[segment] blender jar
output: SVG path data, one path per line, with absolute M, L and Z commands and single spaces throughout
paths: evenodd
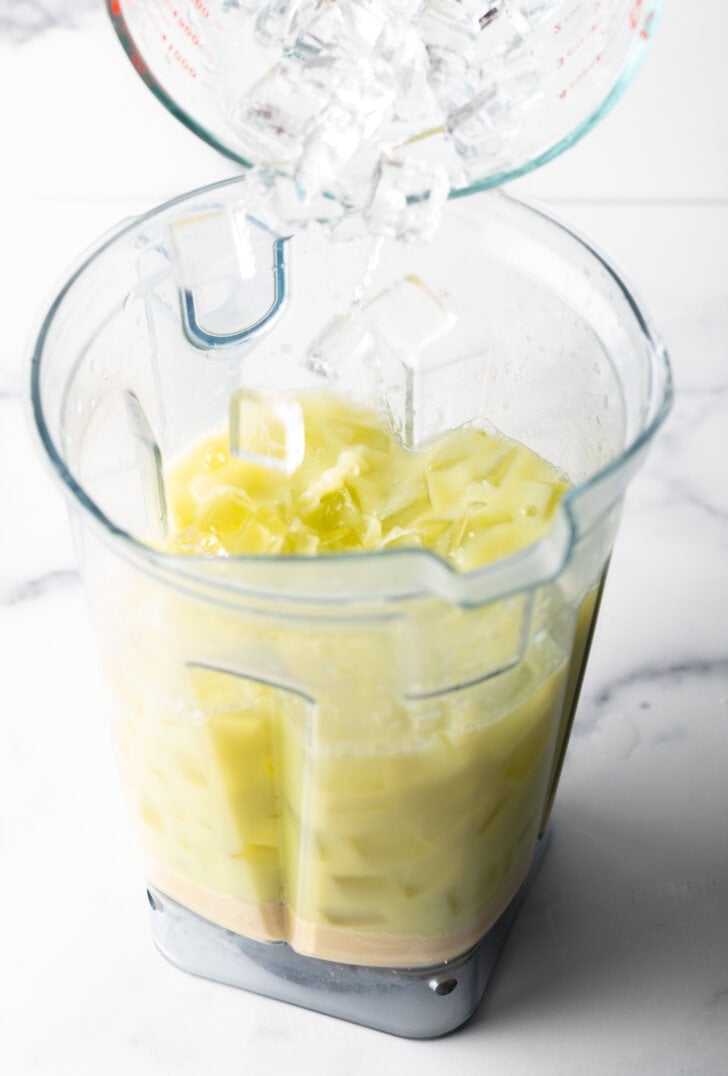
M 241 271 L 239 217 L 248 199 L 243 177 L 187 195 L 118 229 L 86 258 L 61 290 L 42 326 L 32 362 L 32 404 L 38 431 L 69 500 L 85 585 L 114 702 L 120 760 L 144 858 L 155 940 L 168 959 L 191 971 L 396 1033 L 426 1038 L 457 1027 L 476 1007 L 546 832 L 624 493 L 668 407 L 672 388 L 666 356 L 634 298 L 604 258 L 558 222 L 499 193 L 452 202 L 432 244 L 416 248 L 385 240 L 372 263 L 370 239 L 335 245 L 312 229 L 285 239 L 252 222 L 255 274 Z M 186 556 L 168 552 L 167 468 L 194 440 L 235 418 L 246 399 L 275 410 L 290 391 L 326 387 L 352 402 L 378 407 L 410 447 L 465 424 L 492 425 L 557 465 L 573 482 L 543 539 L 476 571 L 460 572 L 428 550 L 407 548 L 322 556 Z M 346 324 L 351 295 L 365 275 L 388 341 L 448 309 L 448 322 L 416 353 L 384 346 L 376 364 L 352 361 L 352 343 L 320 344 L 322 326 Z M 305 361 L 316 339 L 318 362 Z

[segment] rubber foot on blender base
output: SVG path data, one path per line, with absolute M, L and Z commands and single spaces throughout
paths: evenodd
M 540 865 L 548 838 L 547 834 L 538 841 L 529 873 L 508 908 L 496 923 L 472 949 L 452 960 L 433 967 L 409 969 L 374 968 L 342 964 L 299 955 L 284 942 L 266 943 L 253 941 L 208 921 L 151 887 L 147 890 L 151 913 L 153 938 L 160 953 L 176 967 L 196 975 L 402 1037 L 425 1039 L 441 1036 L 458 1028 L 473 1014 L 481 1002 L 517 914 Z

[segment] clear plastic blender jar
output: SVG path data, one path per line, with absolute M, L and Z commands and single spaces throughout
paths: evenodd
M 182 315 L 190 300 L 169 237 L 180 224 L 192 228 L 240 200 L 241 179 L 181 198 L 121 229 L 85 260 L 62 291 L 43 327 L 33 362 L 33 405 L 42 440 L 69 496 L 87 590 L 115 703 L 120 756 L 146 861 L 155 936 L 163 952 L 185 968 L 403 1034 L 435 1035 L 461 1023 L 477 1003 L 492 956 L 492 929 L 520 891 L 545 828 L 565 748 L 624 492 L 670 402 L 667 360 L 629 291 L 600 256 L 558 223 L 503 196 L 480 195 L 454 204 L 431 246 L 384 244 L 372 286 L 382 294 L 415 269 L 435 291 L 446 290 L 459 317 L 453 340 L 443 335 L 415 371 L 400 361 L 401 382 L 411 385 L 420 437 L 466 423 L 490 422 L 555 462 L 574 482 L 547 535 L 536 545 L 465 575 L 423 549 L 315 557 L 184 557 L 157 551 L 166 526 L 164 465 L 200 435 L 225 421 L 241 387 L 276 400 L 284 389 L 317 387 L 322 376 L 301 364 L 301 346 L 332 316 L 367 264 L 368 242 L 333 247 L 320 235 L 305 232 L 284 243 L 260 229 L 258 261 L 271 267 L 244 300 L 237 280 L 226 281 L 236 309 L 260 328 L 236 342 L 202 346 Z M 382 372 L 352 362 L 342 368 L 337 393 L 364 401 Z M 275 306 L 280 280 L 286 281 L 286 302 Z
M 668 359 L 632 295 L 605 259 L 558 222 L 503 195 L 479 194 L 450 204 L 431 244 L 413 246 L 384 239 L 373 262 L 369 237 L 333 244 L 320 229 L 283 237 L 254 221 L 240 231 L 249 202 L 246 176 L 185 196 L 121 227 L 97 247 L 69 278 L 44 321 L 33 355 L 32 402 L 39 435 L 69 499 L 85 584 L 114 703 L 116 737 L 132 815 L 139 831 L 156 945 L 184 969 L 404 1036 L 429 1037 L 456 1028 L 475 1010 L 540 853 L 572 723 L 624 492 L 670 404 Z M 285 417 L 290 392 L 322 389 L 382 412 L 405 446 L 415 448 L 459 427 L 494 427 L 554 463 L 573 483 L 541 540 L 483 567 L 463 573 L 427 549 L 402 548 L 321 556 L 205 556 L 170 553 L 169 466 L 209 430 L 226 428 L 234 441 L 246 401 Z M 361 319 L 377 325 L 377 362 L 358 361 Z M 283 464 L 294 466 L 296 426 L 285 422 Z M 142 5 L 113 3 L 116 18 Z M 366 303 L 350 305 L 366 279 Z

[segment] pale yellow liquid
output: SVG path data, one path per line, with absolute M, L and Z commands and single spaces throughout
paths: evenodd
M 262 940 L 286 939 L 302 953 L 357 963 L 421 965 L 452 957 L 472 945 L 505 907 L 525 875 L 543 818 L 571 655 L 549 638 L 547 602 L 534 621 L 534 640 L 519 651 L 524 599 L 518 596 L 491 606 L 463 611 L 433 600 L 414 610 L 406 633 L 396 625 L 305 627 L 263 624 L 240 629 L 239 649 L 262 644 L 279 653 L 289 681 L 306 682 L 308 691 L 296 691 L 214 668 L 203 652 L 187 668 L 188 712 L 153 714 L 153 703 L 134 706 L 125 683 L 118 686 L 130 701 L 122 727 L 123 747 L 143 824 L 151 878 L 161 889 L 216 922 Z M 167 491 L 175 528 L 168 546 L 180 553 L 317 555 L 405 546 L 426 546 L 465 571 L 525 547 L 543 535 L 568 484 L 550 464 L 519 444 L 475 428 L 457 430 L 416 452 L 405 450 L 378 417 L 325 394 L 299 397 L 306 430 L 304 463 L 291 475 L 230 455 L 226 430 L 195 444 L 167 476 Z M 401 657 L 412 652 L 413 682 L 450 683 L 452 691 L 409 691 Z M 482 675 L 486 657 L 499 676 Z
M 474 427 L 463 427 L 414 452 L 405 449 L 382 420 L 329 394 L 317 393 L 298 397 L 305 426 L 304 460 L 292 475 L 231 454 L 227 430 L 199 442 L 168 476 L 168 498 L 177 527 L 171 545 L 178 552 L 229 554 L 316 554 L 427 546 L 465 572 L 527 546 L 543 535 L 569 482 L 547 462 L 518 443 Z M 278 420 L 261 403 L 252 435 L 242 441 L 244 449 L 266 453 L 266 438 L 281 440 Z

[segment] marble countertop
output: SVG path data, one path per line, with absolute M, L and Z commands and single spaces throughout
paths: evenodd
M 627 99 L 586 142 L 518 186 L 588 233 L 617 259 L 644 299 L 671 349 L 678 391 L 675 409 L 629 494 L 574 736 L 555 810 L 552 842 L 479 1013 L 461 1031 L 443 1040 L 410 1043 L 187 976 L 167 965 L 151 948 L 144 891 L 123 809 L 91 638 L 61 496 L 39 458 L 24 410 L 27 343 L 56 281 L 82 248 L 116 223 L 178 192 L 232 174 L 232 167 L 171 119 L 136 79 L 94 0 L 0 0 L 0 126 L 4 140 L 0 187 L 0 327 L 0 660 L 4 685 L 0 743 L 0 988 L 0 1068 L 10 1076 L 146 1076 L 393 1073 L 612 1074 L 717 1076 L 728 1071 L 728 477 L 728 143 L 718 107 L 728 94 L 724 52 L 728 14 L 720 0 L 702 0 L 705 30 L 695 30 L 690 5 L 670 4 L 654 50 Z

